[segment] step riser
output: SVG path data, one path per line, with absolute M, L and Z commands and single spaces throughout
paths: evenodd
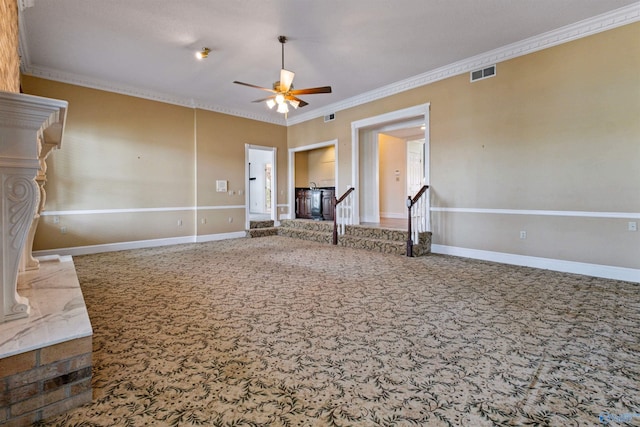
M 401 243 L 344 236 L 340 236 L 338 243 L 340 246 L 373 251 L 404 256 L 406 255 L 406 243 Z M 321 233 L 313 232 L 308 232 L 301 230 L 286 230 L 280 229 L 277 235 L 328 244 L 332 244 L 332 237 Z M 413 250 L 414 256 L 422 256 L 430 253 L 430 247 L 422 245 L 414 245 Z
M 311 231 L 328 232 L 333 232 L 333 222 L 327 221 L 298 220 L 282 220 L 281 223 L 281 228 L 290 228 L 307 230 Z
M 359 249 L 363 249 L 385 253 L 400 255 L 406 255 L 406 244 L 389 241 L 375 240 L 371 240 L 354 237 L 344 236 L 340 236 L 338 243 L 342 246 Z
M 332 243 L 332 234 L 297 228 L 280 227 L 278 231 L 278 235 L 312 241 L 324 243 Z
M 351 225 L 345 226 L 345 236 L 351 236 L 365 238 L 394 241 L 406 243 L 407 239 L 407 232 L 402 230 L 397 230 Z M 322 232 L 333 233 L 333 223 L 325 221 L 291 220 L 283 220 L 281 224 L 281 228 L 291 228 Z M 428 233 L 420 233 L 419 242 L 413 242 L 416 244 L 425 244 L 429 241 Z
M 250 221 L 250 229 L 270 228 L 274 227 L 274 221 L 272 220 L 266 220 L 264 221 Z
M 359 226 L 346 226 L 344 235 L 338 236 L 338 244 L 342 246 L 400 255 L 406 255 L 406 249 L 407 231 Z M 283 220 L 278 228 L 278 235 L 325 243 L 332 244 L 333 223 L 326 221 L 296 220 Z M 419 242 L 413 244 L 413 256 L 421 256 L 430 253 L 431 241 L 431 232 L 419 233 Z
M 345 236 L 361 237 L 402 242 L 406 242 L 407 238 L 407 233 L 406 231 L 375 228 L 370 228 L 358 226 L 345 226 Z
M 273 236 L 278 234 L 278 230 L 275 226 L 270 228 L 256 228 L 248 230 L 246 230 L 246 233 L 247 237 L 252 238 L 264 237 L 269 236 Z

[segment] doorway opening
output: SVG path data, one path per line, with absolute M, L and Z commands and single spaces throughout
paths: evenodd
M 247 185 L 245 193 L 246 228 L 249 229 L 250 221 L 271 220 L 276 221 L 277 210 L 276 206 L 277 200 L 277 166 L 276 162 L 277 154 L 277 148 L 273 147 L 260 146 L 245 144 L 245 162 L 246 166 L 245 175 L 245 181 Z
M 338 184 L 338 140 L 331 140 L 289 149 L 289 155 L 288 159 L 289 169 L 288 173 L 289 181 L 289 213 L 287 217 L 294 220 L 298 211 L 296 204 L 296 188 L 305 188 L 313 186 L 317 188 L 329 188 L 334 187 L 336 192 L 340 188 Z
M 356 188 L 354 212 L 354 223 L 371 225 L 385 223 L 396 228 L 406 228 L 406 200 L 409 195 L 413 196 L 422 186 L 429 183 L 429 104 L 421 105 L 357 121 L 352 123 L 352 148 L 353 152 L 352 165 L 353 180 L 357 183 Z M 427 204 L 430 195 L 427 191 Z M 429 220 L 426 225 L 430 227 Z

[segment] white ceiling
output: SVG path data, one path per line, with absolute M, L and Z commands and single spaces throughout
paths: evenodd
M 334 93 L 300 96 L 310 104 L 289 114 L 289 123 L 300 117 L 316 116 L 370 92 L 527 39 L 624 7 L 637 13 L 640 3 L 633 0 L 228 0 L 20 0 L 20 45 L 24 73 L 61 81 L 278 123 L 284 123 L 282 115 L 250 101 L 268 96 L 266 92 L 233 84 L 234 79 L 269 88 L 278 79 L 281 65 L 281 47 L 277 39 L 280 34 L 290 38 L 285 47 L 285 67 L 296 73 L 294 84 L 297 89 L 330 85 Z M 205 46 L 213 49 L 207 60 L 197 61 L 193 53 Z

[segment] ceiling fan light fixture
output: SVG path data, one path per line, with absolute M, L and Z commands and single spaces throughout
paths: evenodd
M 285 114 L 289 112 L 289 110 L 287 104 L 283 102 L 284 103 L 279 104 L 277 110 L 278 114 L 279 113 Z
M 211 49 L 207 47 L 203 47 L 202 50 L 198 51 L 195 55 L 197 59 L 201 60 L 207 58 L 209 53 L 211 52 Z
M 279 36 L 277 40 L 281 43 L 282 61 L 280 72 L 280 80 L 274 82 L 272 88 L 268 88 L 238 81 L 234 81 L 233 83 L 258 89 L 269 92 L 273 94 L 267 98 L 257 100 L 252 102 L 261 102 L 266 101 L 267 106 L 271 109 L 277 105 L 277 112 L 286 115 L 289 111 L 289 105 L 295 109 L 309 105 L 306 101 L 297 98 L 297 95 L 306 95 L 326 93 L 331 93 L 333 89 L 329 86 L 300 89 L 294 89 L 293 82 L 295 76 L 294 72 L 285 69 L 284 56 L 284 45 L 287 41 L 286 36 Z

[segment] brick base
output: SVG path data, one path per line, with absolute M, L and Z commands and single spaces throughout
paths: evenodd
M 91 378 L 92 374 L 92 336 L 68 341 L 51 346 L 0 359 L 0 423 L 8 426 L 28 426 L 37 421 L 62 413 L 92 400 Z

